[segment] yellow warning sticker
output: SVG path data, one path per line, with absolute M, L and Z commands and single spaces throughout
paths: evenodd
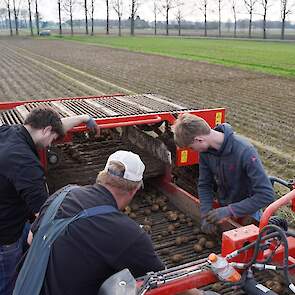
M 180 162 L 183 163 L 187 163 L 188 159 L 188 151 L 187 150 L 183 150 L 182 152 L 181 150 L 181 157 Z
M 215 121 L 215 125 L 221 124 L 222 122 L 222 112 L 217 112 L 216 114 Z

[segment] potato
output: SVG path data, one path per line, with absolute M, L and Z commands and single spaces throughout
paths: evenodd
M 175 263 L 181 262 L 184 258 L 185 257 L 181 254 L 176 254 L 172 256 L 171 259 L 172 262 Z
M 203 251 L 203 247 L 199 244 L 195 244 L 193 247 L 194 251 L 197 253 L 199 253 Z

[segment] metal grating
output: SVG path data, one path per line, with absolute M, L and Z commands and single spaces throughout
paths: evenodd
M 65 117 L 84 114 L 88 114 L 97 119 L 126 116 L 142 115 L 146 114 L 183 111 L 189 109 L 183 106 L 174 103 L 170 101 L 165 97 L 151 94 L 146 94 L 142 95 L 120 96 L 73 99 L 67 99 L 52 101 L 36 102 L 26 103 L 13 109 L 0 113 L 0 122 L 11 125 L 12 124 L 22 124 L 26 116 L 33 108 L 40 107 L 51 107 L 59 113 L 61 117 Z

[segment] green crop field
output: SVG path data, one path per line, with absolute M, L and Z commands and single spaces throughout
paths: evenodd
M 94 36 L 96 37 L 78 35 L 73 37 L 67 36 L 61 38 L 64 40 L 69 40 L 119 48 L 123 48 L 129 50 L 139 52 L 157 54 L 179 58 L 200 61 L 205 61 L 210 63 L 221 64 L 227 66 L 231 66 L 263 72 L 281 76 L 295 76 L 295 43 L 291 42 L 242 40 L 233 40 L 227 39 L 220 40 L 216 39 L 194 38 L 158 37 L 120 37 Z M 61 39 L 58 37 L 51 37 L 55 39 Z

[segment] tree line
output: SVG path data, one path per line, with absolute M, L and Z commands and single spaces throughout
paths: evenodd
M 165 32 L 167 36 L 171 27 L 171 18 L 175 22 L 178 30 L 178 34 L 181 35 L 181 29 L 186 22 L 185 19 L 188 16 L 186 4 L 190 1 L 180 0 L 87 0 L 55 0 L 57 10 L 59 34 L 63 35 L 63 19 L 67 19 L 66 23 L 69 24 L 71 33 L 73 36 L 75 21 L 74 16 L 74 11 L 83 11 L 84 16 L 85 34 L 90 35 L 94 35 L 95 20 L 94 16 L 96 9 L 105 10 L 106 34 L 110 34 L 110 12 L 115 13 L 117 19 L 119 36 L 122 36 L 122 31 L 123 11 L 126 15 L 126 9 L 127 7 L 128 22 L 130 26 L 130 34 L 135 35 L 135 23 L 138 18 L 138 14 L 143 3 L 150 2 L 150 11 L 153 16 L 153 26 L 155 36 L 158 32 L 159 22 L 160 17 L 165 17 Z M 190 0 L 191 9 L 189 11 L 190 14 L 195 14 L 202 18 L 204 36 L 208 36 L 208 30 L 210 27 L 209 17 L 213 14 L 218 18 L 217 23 L 218 37 L 222 36 L 222 32 L 225 22 L 221 17 L 226 5 L 229 13 L 229 7 L 231 12 L 234 37 L 237 37 L 237 29 L 240 22 L 239 15 L 239 11 L 242 7 L 248 16 L 248 37 L 252 38 L 253 26 L 254 22 L 252 17 L 259 16 L 263 32 L 263 38 L 267 39 L 267 32 L 268 16 L 269 10 L 274 4 L 279 2 L 280 8 L 278 12 L 280 21 L 280 31 L 281 39 L 285 39 L 285 32 L 287 21 L 287 17 L 292 14 L 295 6 L 295 0 Z M 0 20 L 9 30 L 11 35 L 19 35 L 19 24 L 28 21 L 31 35 L 34 36 L 34 28 L 36 28 L 36 34 L 40 35 L 40 20 L 39 5 L 41 0 L 0 0 Z

